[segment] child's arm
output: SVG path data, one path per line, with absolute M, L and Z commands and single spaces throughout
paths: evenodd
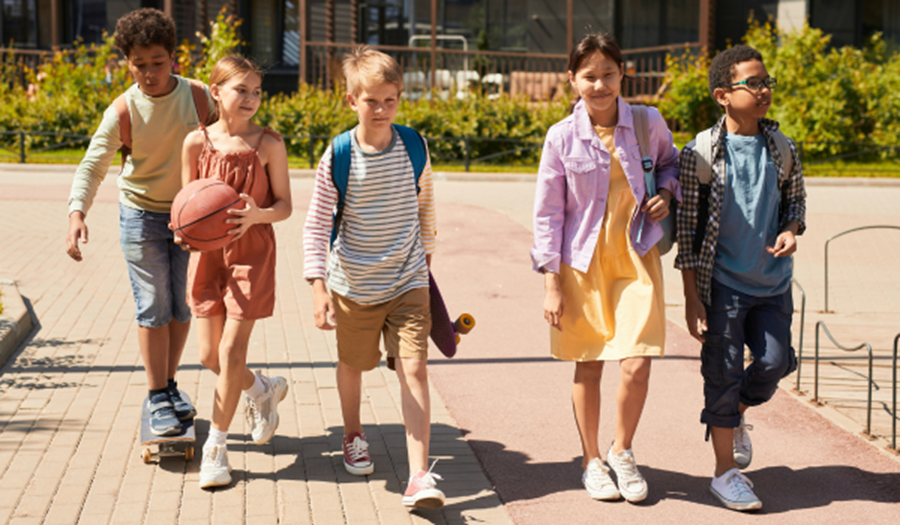
M 313 286 L 314 300 L 314 318 L 318 328 L 327 330 L 334 329 L 334 305 L 325 283 L 326 273 L 326 261 L 333 224 L 332 212 L 337 202 L 338 194 L 331 178 L 331 147 L 329 147 L 321 159 L 317 170 L 315 184 L 303 231 L 304 263 L 304 277 Z
M 564 300 L 559 284 L 559 271 L 563 238 L 567 186 L 565 176 L 565 167 L 559 155 L 549 139 L 544 144 L 537 181 L 534 209 L 534 234 L 535 242 L 531 252 L 534 269 L 543 273 L 545 288 L 544 316 L 550 325 L 560 329 L 560 320 L 564 310 Z
M 186 136 L 182 149 L 182 167 L 181 171 L 182 183 L 182 187 L 197 179 L 199 172 L 198 161 L 203 148 L 205 138 L 202 131 L 198 129 L 193 131 Z M 184 250 L 189 250 L 193 251 L 189 245 L 176 233 L 173 236 L 173 242 Z M 169 228 L 174 229 L 170 223 Z
M 674 266 L 682 271 L 686 321 L 690 334 L 699 341 L 704 342 L 702 334 L 706 329 L 706 311 L 697 287 L 697 269 L 700 265 L 700 257 L 693 250 L 695 236 L 705 234 L 696 231 L 698 217 L 699 195 L 699 180 L 696 175 L 696 160 L 694 152 L 690 145 L 685 147 L 681 153 L 679 164 L 679 182 L 682 199 L 677 210 L 676 229 L 678 244 L 678 252 Z
M 265 161 L 264 166 L 268 174 L 270 186 L 273 194 L 273 204 L 267 208 L 259 208 L 252 196 L 241 193 L 241 197 L 247 205 L 242 209 L 229 209 L 228 214 L 236 216 L 225 221 L 237 226 L 228 232 L 234 234 L 233 240 L 240 238 L 253 224 L 270 224 L 287 219 L 292 214 L 292 204 L 286 148 L 282 140 L 278 137 L 266 133 L 263 137 L 260 152 Z
M 122 146 L 117 113 L 111 105 L 104 113 L 101 123 L 92 138 L 87 152 L 76 171 L 69 199 L 69 225 L 66 238 L 67 254 L 78 262 L 83 258 L 78 243 L 88 243 L 88 230 L 85 220 L 99 186 L 105 178 L 118 149 Z
M 789 175 L 788 181 L 782 193 L 782 199 L 786 202 L 780 220 L 780 232 L 773 247 L 767 247 L 767 252 L 777 257 L 791 256 L 797 250 L 796 237 L 805 231 L 805 202 L 806 196 L 800 159 L 793 141 L 789 141 L 793 163 L 792 171 Z
M 426 264 L 430 268 L 433 254 L 436 248 L 436 226 L 435 205 L 432 168 L 426 145 L 426 164 L 420 177 L 419 182 L 419 192 L 418 196 L 420 237 L 426 256 Z

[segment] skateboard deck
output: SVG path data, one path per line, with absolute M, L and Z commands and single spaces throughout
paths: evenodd
M 432 325 L 430 335 L 431 339 L 442 353 L 447 357 L 453 357 L 456 353 L 461 334 L 467 334 L 475 325 L 475 319 L 470 314 L 462 314 L 455 322 L 451 322 L 449 314 L 432 274 L 429 271 L 429 282 L 430 304 L 432 319 Z
M 183 456 L 186 462 L 192 461 L 194 454 L 193 445 L 195 438 L 194 418 L 182 422 L 182 430 L 179 434 L 164 436 L 159 436 L 152 433 L 150 429 L 150 422 L 149 397 L 145 397 L 142 407 L 141 434 L 142 458 L 145 463 L 151 463 L 155 458 L 157 461 L 163 457 L 176 456 Z M 190 402 L 189 396 L 183 391 L 179 390 L 181 397 Z M 156 453 L 151 448 L 154 444 L 158 446 Z

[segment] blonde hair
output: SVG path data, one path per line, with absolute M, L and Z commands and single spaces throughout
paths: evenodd
M 243 73 L 255 73 L 262 80 L 263 75 L 262 71 L 254 62 L 247 58 L 239 55 L 231 55 L 218 60 L 209 76 L 209 86 L 222 85 L 232 78 Z M 219 102 L 214 100 L 217 109 L 216 114 L 220 114 Z
M 347 92 L 353 95 L 358 95 L 361 90 L 378 84 L 387 83 L 395 85 L 400 92 L 403 88 L 402 69 L 394 58 L 382 52 L 376 50 L 366 45 L 360 45 L 349 52 L 344 58 L 342 64 L 342 70 L 347 86 Z

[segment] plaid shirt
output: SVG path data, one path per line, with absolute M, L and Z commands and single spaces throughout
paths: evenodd
M 680 270 L 697 270 L 697 285 L 701 300 L 708 306 L 711 302 L 711 283 L 721 217 L 726 166 L 724 142 L 726 132 L 724 122 L 725 116 L 712 128 L 712 176 L 708 205 L 708 222 L 705 232 L 697 232 L 700 200 L 700 184 L 696 174 L 695 141 L 687 145 L 681 153 L 679 179 L 682 191 L 682 200 L 678 207 L 676 224 L 678 249 L 675 265 Z M 792 173 L 785 173 L 780 153 L 773 137 L 779 123 L 768 119 L 760 119 L 759 124 L 767 143 L 769 154 L 775 164 L 781 196 L 779 216 L 779 231 L 783 231 L 790 220 L 799 223 L 798 235 L 805 231 L 805 191 L 800 161 L 794 142 L 789 140 L 793 163 Z M 695 236 L 702 233 L 703 237 L 699 252 L 694 251 Z

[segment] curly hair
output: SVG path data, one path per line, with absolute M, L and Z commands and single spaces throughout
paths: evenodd
M 709 68 L 708 79 L 708 85 L 710 93 L 714 98 L 714 94 L 715 89 L 728 87 L 734 81 L 735 66 L 740 63 L 755 60 L 763 62 L 762 55 L 754 48 L 744 45 L 738 45 L 720 52 L 712 61 Z
M 129 13 L 117 21 L 115 35 L 115 44 L 122 52 L 126 58 L 130 57 L 132 49 L 139 46 L 148 47 L 156 45 L 163 46 L 170 55 L 174 52 L 176 47 L 176 27 L 173 19 L 159 10 L 152 8 L 144 8 Z

